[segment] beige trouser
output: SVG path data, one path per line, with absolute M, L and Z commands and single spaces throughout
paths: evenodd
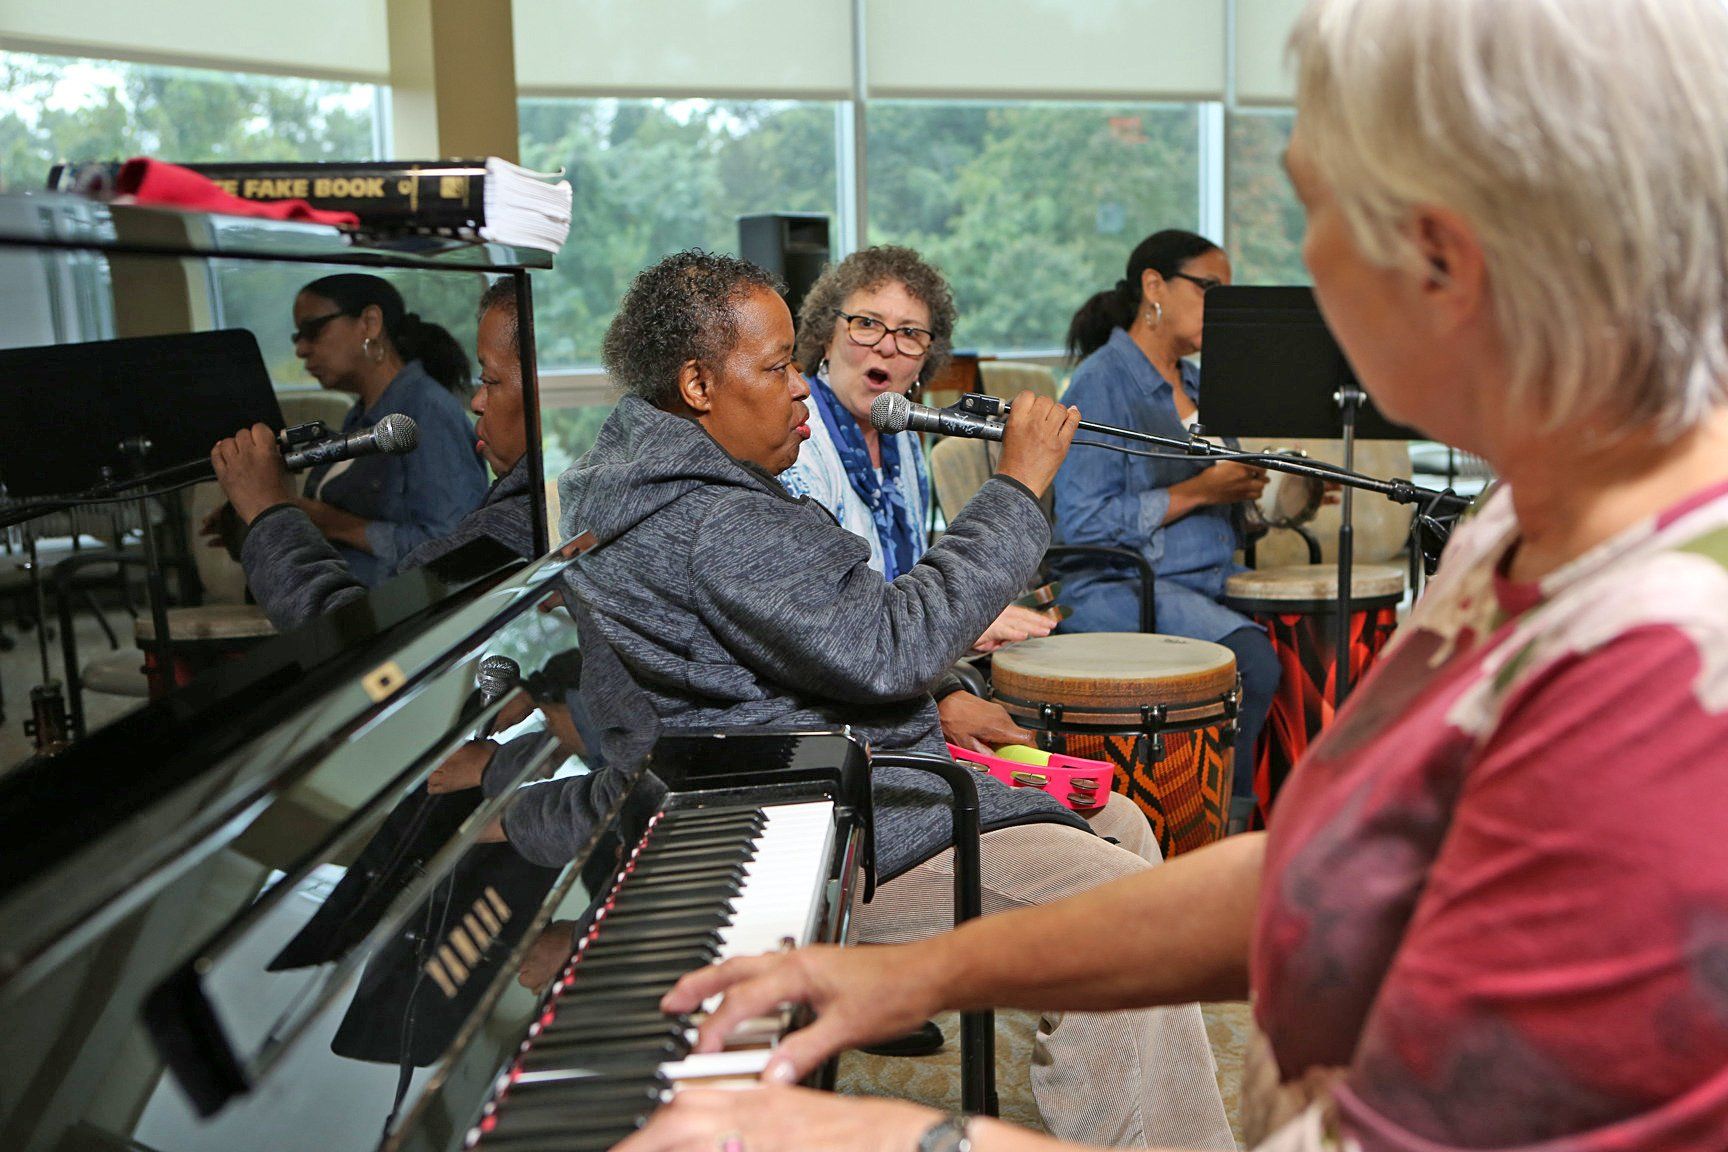
M 1044 1013 L 1037 1033 L 1029 1083 L 1044 1123 L 1055 1137 L 1084 1144 L 1134 1148 L 1235 1149 L 1216 1079 L 1215 1065 L 1197 1004 L 1155 1009 L 1098 1013 Z M 1115 794 L 1090 821 L 1097 835 L 1046 822 L 986 833 L 980 844 L 983 913 L 989 914 L 1057 900 L 1159 863 L 1159 849 L 1144 816 L 1132 802 Z M 870 905 L 854 898 L 852 940 L 862 943 L 893 943 L 920 939 L 953 927 L 953 853 L 951 848 L 880 888 Z

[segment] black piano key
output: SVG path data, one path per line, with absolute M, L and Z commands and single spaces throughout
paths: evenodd
M 658 822 L 660 826 L 679 824 L 686 825 L 697 822 L 745 817 L 765 818 L 765 812 L 760 805 L 717 805 L 709 806 L 676 808 L 665 811 Z
M 742 884 L 746 866 L 741 862 L 732 862 L 726 864 L 709 866 L 686 873 L 669 874 L 664 876 L 643 878 L 632 875 L 617 889 L 620 895 L 625 891 L 645 891 L 657 888 L 679 888 L 687 886 L 724 882 Z
M 670 1017 L 654 1011 L 625 1016 L 608 1014 L 595 1018 L 585 1018 L 582 1013 L 558 1014 L 541 1032 L 541 1037 L 573 1044 L 585 1041 L 597 1043 L 606 1041 L 633 1038 L 652 1040 L 663 1036 L 676 1038 L 691 1026 L 688 1017 Z
M 691 1051 L 691 1041 L 681 1035 L 646 1041 L 629 1041 L 610 1044 L 589 1044 L 584 1049 L 551 1042 L 537 1042 L 520 1058 L 523 1072 L 533 1073 L 567 1069 L 580 1069 L 602 1074 L 651 1073 L 662 1064 L 683 1059 Z
M 495 1140 L 489 1136 L 484 1138 L 478 1146 L 484 1152 L 607 1152 L 639 1128 L 639 1122 L 594 1128 L 579 1132 L 567 1132 L 549 1136 L 535 1135 L 522 1136 L 512 1139 Z
M 630 952 L 618 951 L 608 955 L 599 955 L 585 950 L 576 966 L 574 977 L 580 980 L 585 974 L 600 975 L 633 968 L 643 964 L 677 964 L 688 961 L 691 969 L 705 965 L 718 956 L 719 946 L 715 941 L 686 943 L 678 942 L 653 948 L 638 949 Z
M 662 995 L 681 976 L 691 969 L 676 965 L 653 965 L 636 972 L 616 971 L 599 976 L 585 975 L 579 972 L 576 977 L 560 996 L 560 1003 L 577 996 L 612 995 L 625 994 L 640 990 L 658 989 Z
M 717 910 L 709 913 L 690 913 L 667 917 L 660 920 L 649 919 L 609 925 L 604 921 L 600 922 L 597 941 L 618 944 L 700 938 L 731 922 L 731 913 Z
M 694 872 L 711 866 L 720 867 L 746 863 L 754 858 L 756 853 L 754 845 L 737 845 L 640 859 L 625 882 L 627 888 L 634 878 L 644 878 L 661 874 Z
M 642 855 L 668 850 L 672 847 L 694 847 L 709 844 L 737 843 L 758 839 L 765 822 L 753 822 L 748 824 L 728 825 L 705 825 L 658 830 L 647 842 Z
M 640 894 L 635 897 L 618 899 L 608 911 L 605 920 L 617 923 L 622 918 L 658 914 L 679 914 L 713 908 L 725 910 L 734 909 L 739 898 L 739 890 L 730 885 L 689 893 L 673 889 Z
M 700 896 L 682 895 L 673 890 L 659 893 L 643 895 L 635 899 L 619 899 L 607 913 L 604 922 L 614 924 L 646 917 L 672 917 L 713 910 L 731 912 L 738 893 L 712 893 Z

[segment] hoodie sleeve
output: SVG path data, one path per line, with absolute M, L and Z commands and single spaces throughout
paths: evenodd
M 255 518 L 243 538 L 240 557 L 252 595 L 278 631 L 286 631 L 318 615 L 365 596 L 368 589 L 355 578 L 343 560 L 299 507 L 280 503 Z
M 788 515 L 787 505 L 768 496 L 727 501 L 702 523 L 692 554 L 696 607 L 715 636 L 756 673 L 804 694 L 857 703 L 901 700 L 925 693 L 1031 579 L 1050 538 L 1043 512 L 1023 486 L 1000 477 L 989 480 L 917 565 L 890 583 L 869 567 L 868 544 L 822 516 Z

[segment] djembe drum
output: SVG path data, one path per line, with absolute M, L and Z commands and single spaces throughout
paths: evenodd
M 1337 695 L 1337 568 L 1335 564 L 1283 566 L 1239 573 L 1228 578 L 1224 602 L 1266 628 L 1283 673 L 1252 766 L 1259 821 L 1264 823 L 1283 783 L 1296 761 L 1333 717 Z M 1405 580 L 1402 568 L 1380 564 L 1359 564 L 1352 567 L 1349 683 L 1359 683 L 1396 626 L 1396 608 L 1404 594 Z
M 1040 747 L 1068 755 L 1108 761 L 1114 768 L 1114 790 L 1132 799 L 1146 815 L 1166 857 L 1210 843 L 1224 834 L 1231 792 L 1239 690 L 1234 654 L 1225 646 L 1173 636 L 1138 633 L 1093 633 L 1053 636 L 1020 642 L 995 653 L 992 664 L 993 697 L 1024 727 L 1035 732 Z
M 173 659 L 171 669 L 164 667 L 153 621 L 148 614 L 139 617 L 135 624 L 135 637 L 143 654 L 150 699 L 158 699 L 185 685 L 200 672 L 241 654 L 276 633 L 260 606 L 224 604 L 169 608 L 167 618 Z

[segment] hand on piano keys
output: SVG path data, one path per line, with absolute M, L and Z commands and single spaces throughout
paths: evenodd
M 701 1088 L 682 1091 L 638 1133 L 616 1146 L 616 1152 L 805 1152 L 816 1149 L 838 1152 L 902 1152 L 916 1147 L 921 1136 L 944 1115 L 926 1106 L 884 1098 L 841 1096 L 797 1087 L 755 1086 L 745 1091 Z
M 571 950 L 568 924 L 551 966 L 537 945 L 525 957 L 525 966 L 563 967 L 552 981 L 545 1007 L 466 1143 L 504 1152 L 554 1146 L 567 1152 L 610 1148 L 671 1098 L 677 1086 L 726 1084 L 755 1087 L 790 1016 L 771 1004 L 723 1050 L 718 1040 L 696 1053 L 700 1012 L 662 1013 L 661 1000 L 677 978 L 695 967 L 808 940 L 823 910 L 834 832 L 832 801 L 668 810 L 655 817 L 589 929 Z M 539 971 L 523 972 L 525 983 L 543 979 Z M 741 1021 L 733 1012 L 728 1031 Z
M 814 1022 L 782 1039 L 762 1078 L 786 1085 L 805 1078 L 826 1059 L 844 1050 L 906 1034 L 944 1008 L 926 965 L 901 946 L 883 945 L 851 950 L 827 946 L 729 960 L 685 974 L 660 1003 L 668 1013 L 692 1011 L 701 1005 L 712 1009 L 699 1028 L 698 1053 L 720 1050 L 734 1030 L 744 1022 L 791 1004 L 814 1010 Z

